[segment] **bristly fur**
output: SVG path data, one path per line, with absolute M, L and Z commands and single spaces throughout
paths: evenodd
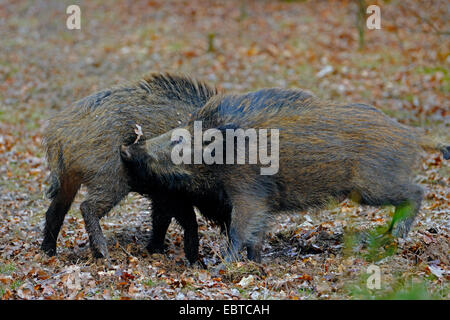
M 107 256 L 106 243 L 102 234 L 98 220 L 107 213 L 131 191 L 140 191 L 129 178 L 121 162 L 119 149 L 121 145 L 133 143 L 136 138 L 135 132 L 136 124 L 142 127 L 144 135 L 142 140 L 159 135 L 185 122 L 194 111 L 202 106 L 213 96 L 217 94 L 217 90 L 208 85 L 185 76 L 153 73 L 136 82 L 102 90 L 82 99 L 59 112 L 49 120 L 44 136 L 44 145 L 51 174 L 51 183 L 47 194 L 52 199 L 52 203 L 46 214 L 46 224 L 42 247 L 48 254 L 55 254 L 57 237 L 65 215 L 71 204 L 81 184 L 86 185 L 88 192 L 87 198 L 80 207 L 85 221 L 94 255 L 99 256 Z M 169 202 L 165 199 L 153 199 L 156 203 L 154 207 L 160 208 L 165 215 L 161 203 Z M 193 212 L 192 206 L 179 207 L 173 210 Z M 160 242 L 164 240 L 160 235 L 154 246 L 163 246 Z M 165 218 L 161 228 L 166 230 L 165 224 L 169 218 Z M 167 210 L 168 217 L 173 213 Z
M 412 181 L 414 169 L 418 159 L 419 139 L 415 131 L 394 121 L 372 106 L 360 104 L 341 105 L 322 101 L 310 93 L 300 90 L 264 89 L 246 94 L 220 95 L 213 96 L 204 107 L 195 112 L 185 127 L 192 135 L 194 121 L 202 121 L 202 129 L 234 127 L 244 129 L 279 129 L 279 172 L 271 176 L 260 175 L 261 164 L 251 165 L 175 165 L 169 160 L 172 147 L 169 133 L 150 140 L 144 146 L 131 146 L 125 161 L 141 171 L 140 177 L 152 177 L 151 182 L 159 182 L 159 188 L 165 188 L 189 194 L 195 206 L 210 200 L 211 195 L 221 192 L 230 204 L 233 211 L 229 233 L 231 245 L 228 258 L 243 246 L 247 246 L 248 258 L 259 260 L 261 243 L 269 218 L 275 214 L 287 211 L 302 211 L 312 207 L 322 207 L 331 197 L 340 199 L 350 195 L 357 196 L 362 204 L 378 206 L 389 204 L 397 206 L 409 201 L 413 209 L 411 216 L 396 225 L 393 231 L 396 236 L 406 236 L 420 206 L 423 195 L 422 189 Z M 142 153 L 147 154 L 146 166 L 134 163 L 132 159 L 140 159 Z

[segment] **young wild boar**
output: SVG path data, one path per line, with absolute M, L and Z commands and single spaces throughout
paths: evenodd
M 130 175 L 141 181 L 147 181 L 151 184 L 159 184 L 158 188 L 184 193 L 197 207 L 203 202 L 215 201 L 218 207 L 225 205 L 232 208 L 231 226 L 228 232 L 230 243 L 225 260 L 234 260 L 242 247 L 246 246 L 248 259 L 260 260 L 261 243 L 269 220 L 274 214 L 292 211 L 302 211 L 312 207 L 321 207 L 331 198 L 358 197 L 361 204 L 376 206 L 387 205 L 401 206 L 408 205 L 412 213 L 394 225 L 392 231 L 395 236 L 406 236 L 420 207 L 423 194 L 422 188 L 413 182 L 413 168 L 418 156 L 419 142 L 414 131 L 394 121 L 373 107 L 361 104 L 339 105 L 321 101 L 309 93 L 299 90 L 266 89 L 240 95 L 217 95 L 193 115 L 183 130 L 174 130 L 151 140 L 147 140 L 145 145 L 124 145 L 121 149 L 121 156 L 129 170 Z M 205 160 L 210 156 L 217 157 L 215 161 L 192 163 L 191 155 L 197 153 L 189 151 L 191 135 L 199 146 Z M 216 129 L 223 135 L 213 134 L 214 138 L 196 138 L 195 128 L 201 122 L 202 130 Z M 255 138 L 252 129 L 263 133 L 272 128 L 270 137 L 257 141 L 259 149 L 251 149 Z M 232 164 L 232 160 L 242 148 L 238 139 L 245 142 L 245 164 Z M 187 155 L 184 162 L 174 161 L 180 149 Z M 238 137 L 236 129 L 243 129 L 245 134 Z M 259 159 L 255 162 L 254 153 L 259 150 Z M 271 162 L 263 159 L 271 152 Z M 449 155 L 447 147 L 445 157 Z
M 47 213 L 42 248 L 49 255 L 55 255 L 57 237 L 65 217 L 77 192 L 83 183 L 87 188 L 88 196 L 80 207 L 90 241 L 90 245 L 95 257 L 108 257 L 107 245 L 98 220 L 105 215 L 131 191 L 144 193 L 127 175 L 119 155 L 119 145 L 133 143 L 136 139 L 136 123 L 140 126 L 146 138 L 157 136 L 180 125 L 196 109 L 202 106 L 217 93 L 215 89 L 203 83 L 181 76 L 166 74 L 151 74 L 138 82 L 100 91 L 85 98 L 60 111 L 50 120 L 44 136 L 44 144 L 51 173 L 51 184 L 48 194 L 52 201 Z M 185 230 L 185 249 L 187 258 L 192 262 L 197 259 L 198 243 L 197 224 L 192 204 L 182 197 L 154 189 L 150 195 L 152 200 L 153 212 L 152 216 L 153 230 L 148 249 L 152 252 L 160 252 L 163 248 L 164 238 L 172 217 L 175 217 Z

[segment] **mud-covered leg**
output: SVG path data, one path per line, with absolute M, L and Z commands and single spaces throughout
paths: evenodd
M 79 184 L 65 184 L 63 183 L 52 200 L 52 201 L 46 213 L 46 218 L 43 241 L 40 248 L 47 254 L 51 256 L 56 255 L 56 249 L 57 237 L 64 221 L 65 216 L 67 213 L 80 186 Z

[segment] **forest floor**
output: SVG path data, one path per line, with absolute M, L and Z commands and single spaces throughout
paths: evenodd
M 326 208 L 277 217 L 264 243 L 262 264 L 256 264 L 243 260 L 216 274 L 212 269 L 221 262 L 219 253 L 225 244 L 224 236 L 199 216 L 200 256 L 207 268 L 189 266 L 184 257 L 182 229 L 174 223 L 169 228 L 166 253 L 149 255 L 144 248 L 151 229 L 151 203 L 143 197 L 133 193 L 101 221 L 112 259 L 110 267 L 92 260 L 79 206 L 86 192 L 82 189 L 67 216 L 58 241 L 58 255 L 50 258 L 40 251 L 45 212 L 50 202 L 45 196 L 48 172 L 42 144 L 44 122 L 55 112 L 97 90 L 138 78 L 150 71 L 182 72 L 206 81 L 227 92 L 243 92 L 265 87 L 304 88 L 323 98 L 343 102 L 372 104 L 400 122 L 416 127 L 449 142 L 449 109 L 450 74 L 449 39 L 450 19 L 447 1 L 371 1 L 381 6 L 381 30 L 365 30 L 365 48 L 358 48 L 358 32 L 355 26 L 356 8 L 353 1 L 113 1 L 79 1 L 82 14 L 81 30 L 67 30 L 66 23 L 68 1 L 20 1 L 4 0 L 0 5 L 0 298 L 5 299 L 414 299 L 450 299 L 449 236 L 450 226 L 449 165 L 436 150 L 424 150 L 417 180 L 426 191 L 422 209 L 408 237 L 383 244 L 373 242 L 363 245 L 354 244 L 350 235 L 353 230 L 369 231 L 389 224 L 394 208 L 362 207 L 348 200 Z M 381 289 L 369 289 L 367 285 L 371 265 L 380 267 Z

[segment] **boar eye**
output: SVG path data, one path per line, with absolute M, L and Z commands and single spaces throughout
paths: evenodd
M 171 142 L 171 146 L 173 146 L 183 142 L 184 140 L 183 136 L 179 136 L 178 139 L 172 140 Z

